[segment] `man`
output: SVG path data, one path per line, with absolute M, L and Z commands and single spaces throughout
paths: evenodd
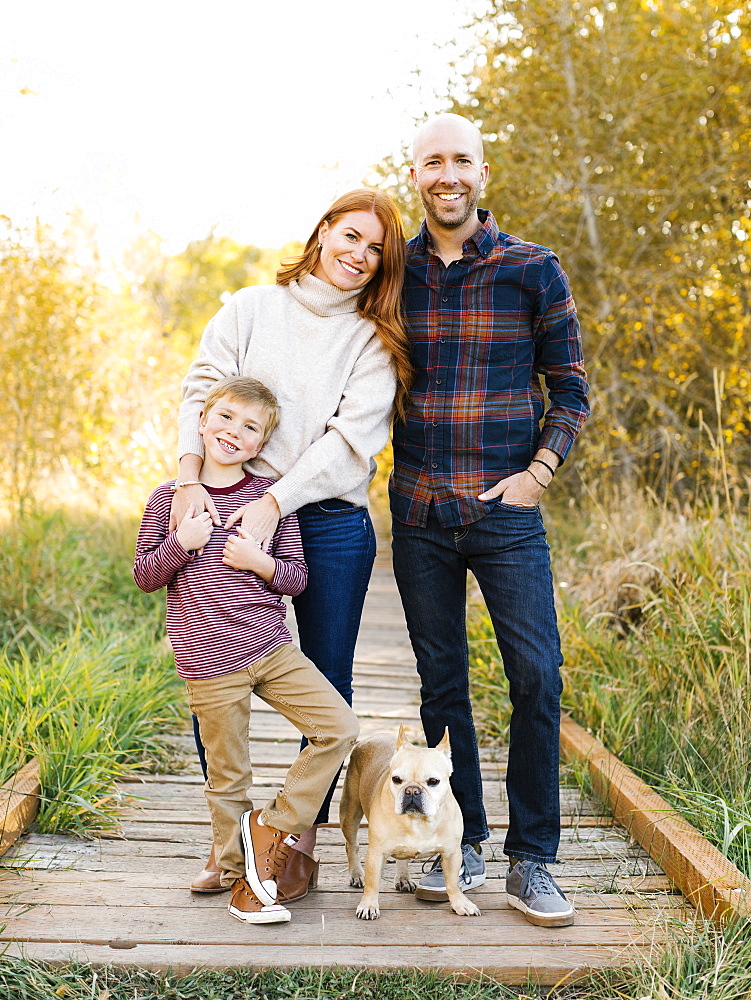
M 507 784 L 510 820 L 504 851 L 509 857 L 506 885 L 508 901 L 536 925 L 563 926 L 573 922 L 574 911 L 544 865 L 555 861 L 560 833 L 558 778 L 561 656 L 548 549 L 538 503 L 589 413 L 578 323 L 566 276 L 552 251 L 499 232 L 492 214 L 477 207 L 489 172 L 478 128 L 458 115 L 442 115 L 426 123 L 416 135 L 411 176 L 427 214 L 420 231 L 407 245 L 406 314 L 416 374 L 407 418 L 394 432 L 394 471 L 390 487 L 395 572 L 421 679 L 421 714 L 428 744 L 436 745 L 448 724 L 454 765 L 452 785 L 464 817 L 462 889 L 474 888 L 486 880 L 480 842 L 487 838 L 479 759 L 469 697 L 465 602 L 467 568 L 474 573 L 488 607 L 510 685 L 512 707 Z M 439 861 L 417 887 L 420 898 L 447 899 Z M 549 399 L 547 410 L 538 375 L 544 376 Z

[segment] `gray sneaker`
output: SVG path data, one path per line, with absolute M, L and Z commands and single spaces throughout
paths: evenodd
M 548 870 L 543 864 L 528 860 L 520 860 L 506 873 L 506 890 L 508 903 L 523 912 L 530 923 L 546 927 L 557 927 L 568 926 L 574 922 L 574 910 L 556 883 Z
M 476 888 L 484 883 L 486 878 L 486 867 L 482 853 L 477 851 L 471 844 L 462 844 L 462 850 L 463 860 L 459 875 L 459 888 L 464 892 Z M 430 871 L 421 879 L 414 895 L 420 899 L 440 902 L 449 901 L 440 856 L 434 862 Z

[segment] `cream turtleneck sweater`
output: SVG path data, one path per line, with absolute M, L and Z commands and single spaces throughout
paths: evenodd
M 376 470 L 375 456 L 387 443 L 396 385 L 394 367 L 371 322 L 360 317 L 355 308 L 359 291 L 345 292 L 310 275 L 287 286 L 253 286 L 238 291 L 207 325 L 200 344 L 198 359 L 191 365 L 183 384 L 183 400 L 179 415 L 179 456 L 190 453 L 203 456 L 203 445 L 197 426 L 204 399 L 215 380 L 239 374 L 258 379 L 276 395 L 280 406 L 280 423 L 257 458 L 245 466 L 255 474 L 277 480 L 271 489 L 283 516 L 310 502 L 336 497 L 366 507 L 368 486 Z

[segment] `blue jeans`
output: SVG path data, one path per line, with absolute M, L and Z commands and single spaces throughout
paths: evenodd
M 510 856 L 544 862 L 555 862 L 560 833 L 559 776 L 560 667 L 562 662 L 545 530 L 539 509 L 513 506 L 498 501 L 485 517 L 469 525 L 443 528 L 431 506 L 426 527 L 420 528 L 393 521 L 394 568 L 421 681 L 421 715 L 428 745 L 435 746 L 449 726 L 454 771 L 450 781 L 464 818 L 463 843 L 476 843 L 488 838 L 476 737 L 470 704 L 465 610 L 467 569 L 474 573 L 488 608 L 510 686 L 511 715 L 507 783 L 510 821 L 503 851 Z
M 376 553 L 376 538 L 368 510 L 340 500 L 327 500 L 306 505 L 297 511 L 304 551 L 309 573 L 307 588 L 293 600 L 301 651 L 309 657 L 351 706 L 354 652 L 365 598 Z M 336 786 L 335 778 L 323 802 L 315 823 L 328 823 L 330 803 Z
M 366 593 L 376 553 L 376 537 L 368 511 L 341 500 L 333 499 L 305 505 L 297 511 L 305 557 L 309 572 L 307 588 L 293 600 L 301 650 L 318 668 L 351 706 L 354 652 Z M 336 784 L 335 778 L 323 802 L 315 823 L 328 823 L 330 805 Z M 199 757 L 206 777 L 205 759 L 197 723 L 194 717 L 194 731 Z

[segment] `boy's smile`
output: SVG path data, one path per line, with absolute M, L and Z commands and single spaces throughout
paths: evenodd
M 245 462 L 255 457 L 261 449 L 269 417 L 268 409 L 259 403 L 248 403 L 224 395 L 212 405 L 208 413 L 202 413 L 199 423 L 199 432 L 203 439 L 205 451 L 204 465 L 202 471 L 210 485 L 232 485 L 224 482 L 228 471 L 235 470 Z M 214 482 L 218 474 L 222 482 Z

